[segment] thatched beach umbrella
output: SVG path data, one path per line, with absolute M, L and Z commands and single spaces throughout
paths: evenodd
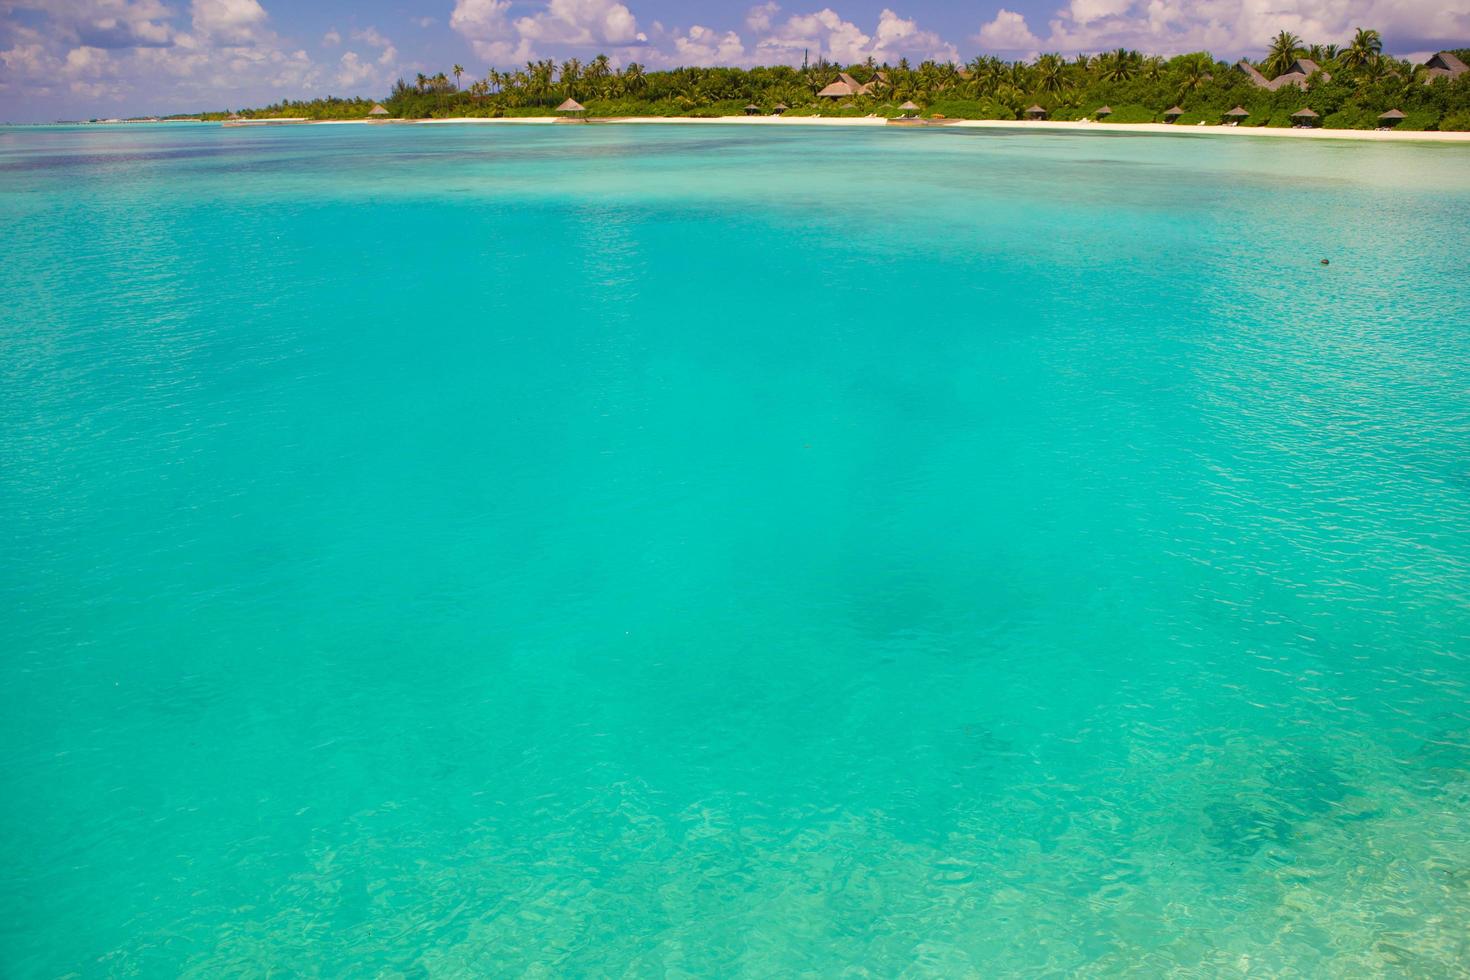
M 371 117 L 385 117 L 390 115 L 389 111 L 379 103 L 374 103 L 368 114 Z
M 1224 114 L 1225 118 L 1235 121 L 1242 120 L 1250 115 L 1249 111 L 1238 105 L 1225 113 Z
M 779 103 L 774 107 L 773 112 L 778 115 L 783 113 L 790 108 L 784 103 Z
M 1034 105 L 1026 110 L 1025 114 L 1029 119 L 1038 120 L 1045 119 L 1047 114 L 1046 110 L 1038 105 Z
M 564 102 L 557 107 L 555 111 L 559 113 L 567 113 L 569 114 L 585 112 L 585 107 L 573 99 L 567 98 Z
M 756 115 L 760 113 L 760 107 L 752 103 L 744 107 L 744 110 L 747 115 Z
M 1294 126 L 1299 127 L 1310 127 L 1314 125 L 1319 118 L 1318 114 L 1307 106 L 1290 115 Z
M 1110 106 L 1106 105 L 1100 107 L 1094 112 L 1094 116 L 1099 119 L 1105 118 L 1113 113 L 1113 111 Z
M 902 118 L 913 118 L 915 113 L 920 112 L 920 107 L 911 100 L 906 100 L 899 108 L 902 113 Z
M 1175 121 L 1184 114 L 1184 110 L 1180 107 L 1176 105 L 1166 110 L 1163 115 L 1165 122 L 1171 123 Z
M 1406 118 L 1406 114 L 1397 108 L 1386 111 L 1377 117 L 1381 128 L 1391 128 L 1401 122 Z

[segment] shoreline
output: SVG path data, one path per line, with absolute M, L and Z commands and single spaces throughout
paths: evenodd
M 1396 142 L 1470 143 L 1470 131 L 1398 131 L 1323 129 L 1298 129 L 1217 125 L 1182 126 L 1160 123 L 1112 123 L 1081 121 L 960 120 L 960 119 L 910 121 L 892 128 L 928 129 L 932 128 L 995 129 L 1065 133 L 1086 132 L 1163 135 L 1221 135 Z M 540 116 L 519 117 L 468 117 L 412 120 L 328 120 L 279 123 L 287 125 L 370 125 L 374 126 L 435 125 L 695 125 L 886 127 L 890 120 L 880 117 L 754 116 L 698 117 L 611 117 L 574 120 Z M 233 124 L 241 129 L 272 125 L 270 119 Z

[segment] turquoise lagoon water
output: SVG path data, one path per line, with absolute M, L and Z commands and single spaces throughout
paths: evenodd
M 1465 975 L 1470 953 L 1470 148 L 1181 137 L 683 127 L 11 129 L 0 134 L 0 800 L 0 974 L 7 976 L 536 975 L 540 976 Z

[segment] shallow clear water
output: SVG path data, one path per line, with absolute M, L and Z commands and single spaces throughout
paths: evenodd
M 1044 972 L 1455 976 L 1470 967 L 1470 161 L 1467 148 L 1173 137 L 698 127 L 319 127 L 267 130 L 168 128 L 0 131 L 0 868 L 0 975 L 376 974 L 1029 976 Z

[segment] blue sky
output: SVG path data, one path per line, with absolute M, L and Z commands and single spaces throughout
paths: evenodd
M 467 78 L 541 57 L 589 57 L 604 51 L 619 65 L 635 60 L 653 68 L 684 64 L 799 63 L 804 50 L 836 60 L 967 59 L 980 52 L 1023 58 L 1041 51 L 1093 52 L 1123 45 L 1165 55 L 1205 48 L 1221 58 L 1258 55 L 1274 31 L 1288 29 L 1314 41 L 1342 42 L 1356 25 L 1378 27 L 1394 54 L 1419 56 L 1442 47 L 1470 46 L 1470 0 L 1010 0 L 957 3 L 935 0 L 727 3 L 710 0 L 19 0 L 0 0 L 0 120 L 31 121 L 234 107 L 327 94 L 384 95 L 395 78 L 465 66 Z

